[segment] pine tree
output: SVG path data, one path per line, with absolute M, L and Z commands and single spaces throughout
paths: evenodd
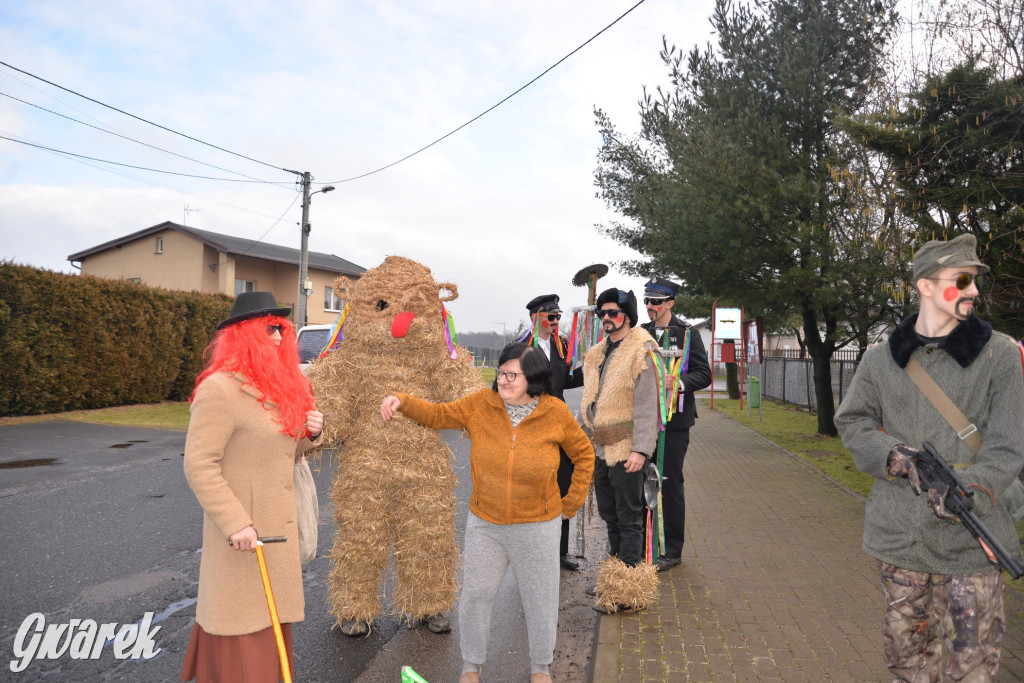
M 857 150 L 833 123 L 835 115 L 857 112 L 867 103 L 895 17 L 890 0 L 765 0 L 742 6 L 718 0 L 712 21 L 719 43 L 685 54 L 666 42 L 661 54 L 670 70 L 672 88 L 645 95 L 640 106 L 641 129 L 637 137 L 625 140 L 602 111 L 596 112 L 603 139 L 595 182 L 607 203 L 630 221 L 607 226 L 607 234 L 644 254 L 645 260 L 630 265 L 637 272 L 675 273 L 694 295 L 721 296 L 777 319 L 798 314 L 813 363 L 819 433 L 835 435 L 830 358 L 845 337 L 866 337 L 866 329 L 889 313 L 892 252 L 903 237 L 890 212 L 864 202 L 863 194 L 849 191 Z

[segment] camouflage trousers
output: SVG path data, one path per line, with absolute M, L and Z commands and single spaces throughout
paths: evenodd
M 887 603 L 884 648 L 886 665 L 897 680 L 919 683 L 942 681 L 988 682 L 994 679 L 999 666 L 1000 646 L 1004 631 L 1004 613 L 1001 570 L 965 575 L 944 575 L 913 571 L 879 562 L 879 569 Z

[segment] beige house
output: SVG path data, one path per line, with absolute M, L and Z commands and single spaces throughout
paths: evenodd
M 113 279 L 125 279 L 149 286 L 175 290 L 223 293 L 233 297 L 244 291 L 271 291 L 280 305 L 293 307 L 293 320 L 298 289 L 300 250 L 206 231 L 168 221 L 68 256 L 68 260 L 84 274 Z M 308 251 L 308 279 L 312 284 L 312 293 L 307 300 L 307 324 L 333 323 L 344 304 L 333 292 L 333 282 L 338 275 L 359 277 L 366 269 L 334 255 Z

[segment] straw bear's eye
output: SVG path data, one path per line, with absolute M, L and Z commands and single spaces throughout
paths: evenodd
M 382 311 L 386 309 L 389 305 L 387 301 L 383 300 L 379 300 L 376 306 L 377 311 Z

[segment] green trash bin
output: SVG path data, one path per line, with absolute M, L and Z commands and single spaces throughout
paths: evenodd
M 747 376 L 747 398 L 751 408 L 759 408 L 760 402 L 760 397 L 759 378 L 752 376 Z

